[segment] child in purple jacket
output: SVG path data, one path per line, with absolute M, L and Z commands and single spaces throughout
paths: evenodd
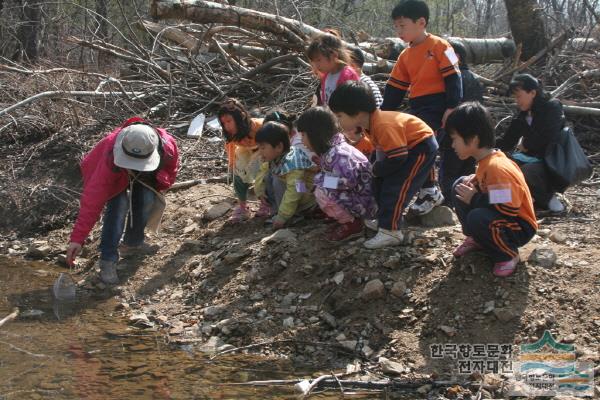
M 372 178 L 371 165 L 368 160 L 359 150 L 347 143 L 338 131 L 335 117 L 329 110 L 322 107 L 316 107 L 308 110 L 301 115 L 297 122 L 297 129 L 302 135 L 303 142 L 307 148 L 317 154 L 320 171 L 314 176 L 315 198 L 324 213 L 338 222 L 326 232 L 326 239 L 335 242 L 347 240 L 361 235 L 363 230 L 363 219 L 371 219 L 376 213 L 377 207 L 373 195 L 371 182 Z

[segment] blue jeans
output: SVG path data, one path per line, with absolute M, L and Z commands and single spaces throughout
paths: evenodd
M 123 243 L 129 246 L 136 246 L 141 245 L 144 241 L 144 231 L 153 204 L 155 200 L 155 195 L 151 190 L 136 182 L 133 185 L 131 202 L 132 212 L 129 214 L 129 195 L 128 190 L 125 190 L 113 198 L 107 203 L 103 219 L 103 223 L 100 246 L 101 260 L 117 262 L 119 258 L 118 246 L 124 231 Z
M 286 190 L 286 183 L 277 177 L 273 175 L 270 170 L 265 177 L 266 190 L 265 188 L 267 201 L 272 208 L 276 215 L 282 200 Z

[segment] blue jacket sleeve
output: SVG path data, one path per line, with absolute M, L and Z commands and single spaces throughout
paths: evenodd
M 383 102 L 380 108 L 383 111 L 394 111 L 398 109 L 402 102 L 406 94 L 406 90 L 399 89 L 391 85 L 387 84 L 384 91 Z
M 444 78 L 446 90 L 446 98 L 447 108 L 454 108 L 458 106 L 463 96 L 462 89 L 462 79 L 460 74 L 456 73 L 457 74 L 452 74 Z

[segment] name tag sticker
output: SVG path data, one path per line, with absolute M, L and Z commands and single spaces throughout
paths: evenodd
M 459 63 L 459 60 L 455 52 L 452 48 L 448 48 L 444 53 L 447 57 L 451 64 L 455 65 Z
M 339 178 L 334 176 L 326 175 L 325 174 L 324 183 L 324 187 L 327 188 L 332 189 L 336 189 L 338 188 Z
M 307 191 L 307 189 L 304 181 L 300 180 L 296 180 L 295 187 L 296 185 L 296 191 L 299 193 L 306 193 Z
M 497 184 L 488 186 L 489 194 L 489 198 L 490 204 L 497 204 L 512 203 L 512 192 L 510 184 Z

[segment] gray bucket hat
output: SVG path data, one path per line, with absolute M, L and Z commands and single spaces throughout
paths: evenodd
M 114 158 L 114 162 L 116 166 L 127 169 L 144 172 L 153 171 L 158 168 L 160 161 L 160 156 L 158 152 L 159 138 L 158 134 L 151 126 L 143 124 L 136 124 L 124 127 L 118 135 L 113 148 Z

